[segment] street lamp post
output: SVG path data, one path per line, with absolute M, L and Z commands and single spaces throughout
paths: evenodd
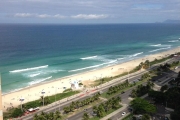
M 22 104 L 23 100 L 24 102 L 24 98 L 21 97 L 19 100 L 21 103 L 21 110 L 23 113 Z
M 44 105 L 44 96 L 45 92 L 42 90 L 41 94 L 43 95 L 43 107 Z

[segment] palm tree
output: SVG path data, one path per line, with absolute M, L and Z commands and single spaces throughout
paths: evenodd
M 66 113 L 70 112 L 70 107 L 68 106 L 66 107 L 65 108 L 64 106 L 63 111 Z
M 83 118 L 82 120 L 89 120 L 90 117 L 89 116 L 87 113 L 84 113 Z
M 93 112 L 96 113 L 97 113 L 97 109 L 98 110 L 97 106 L 93 106 Z
M 44 116 L 46 113 L 42 111 L 41 114 L 42 115 Z
M 74 105 L 72 103 L 69 107 L 71 112 L 72 111 L 74 110 Z
M 62 118 L 61 113 L 58 111 L 56 111 L 54 115 L 55 120 L 59 119 L 57 118 Z
M 105 104 L 105 109 L 107 113 L 112 107 L 112 103 L 108 100 Z
M 48 120 L 53 120 L 54 118 L 54 114 L 55 113 L 51 112 L 50 111 Z
M 98 106 L 97 114 L 99 117 L 103 117 L 105 112 L 104 106 L 101 104 Z
M 76 108 L 79 108 L 80 106 L 80 102 L 78 101 L 76 101 Z
M 131 97 L 134 97 L 132 98 L 137 97 L 137 93 L 135 89 L 134 88 L 131 92 Z
M 148 86 L 152 89 L 154 87 L 154 83 L 149 81 L 148 80 L 147 86 Z
M 46 105 L 50 103 L 50 100 L 48 96 L 44 97 L 45 96 L 41 96 L 40 98 L 40 102 L 42 105 L 44 100 L 44 105 Z
M 36 113 L 33 118 L 33 120 L 38 120 L 38 115 Z

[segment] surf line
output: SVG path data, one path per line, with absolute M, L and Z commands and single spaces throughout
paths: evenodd
M 47 68 L 49 66 L 47 65 L 43 66 L 36 67 L 30 68 L 22 69 L 10 71 L 8 72 L 12 73 L 23 72 L 27 71 L 40 69 L 45 68 Z

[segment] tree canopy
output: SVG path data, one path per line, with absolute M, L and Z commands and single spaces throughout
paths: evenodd
M 131 104 L 130 102 L 132 109 L 133 107 L 133 112 L 138 114 L 142 114 L 149 113 L 147 114 L 151 113 L 155 113 L 156 111 L 156 110 L 155 106 L 151 104 L 147 101 L 143 99 L 139 98 L 135 98 L 132 102 L 131 100 Z

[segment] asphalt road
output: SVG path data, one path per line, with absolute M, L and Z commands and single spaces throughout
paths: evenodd
M 130 94 L 133 88 L 134 89 L 136 86 L 133 87 L 128 90 L 124 92 L 126 93 L 121 94 L 121 93 L 118 95 L 114 97 L 120 96 L 122 101 L 121 102 L 121 103 L 126 104 L 130 104 L 128 103 L 132 100 L 128 99 Z M 74 116 L 69 117 L 68 120 L 81 120 L 84 113 L 85 112 L 89 114 L 91 116 L 92 116 L 92 112 L 93 112 L 92 108 L 89 108 L 87 111 L 83 111 L 74 115 Z M 131 79 L 129 79 L 129 81 L 133 81 L 138 79 L 140 77 L 138 76 L 136 77 L 135 77 Z M 109 89 L 104 89 L 103 92 L 105 92 Z M 117 83 L 116 84 L 117 86 Z
M 49 105 L 49 108 L 42 111 L 45 112 L 55 112 L 55 111 L 60 109 L 61 110 L 66 106 L 67 106 L 73 101 L 77 101 L 77 100 L 81 101 L 85 99 L 90 97 L 90 95 L 93 95 L 91 94 L 87 94 L 87 95 L 80 98 L 81 97 L 76 97 L 75 99 L 71 100 L 58 104 L 54 105 L 56 104 Z M 113 83 L 115 82 L 109 82 L 107 86 L 104 86 L 98 89 L 101 90 L 102 92 L 106 92 L 110 86 L 113 86 L 119 84 L 117 83 L 122 83 L 120 82 L 127 80 L 125 79 L 121 80 L 122 81 L 118 80 L 120 81 Z M 140 73 L 138 75 L 134 77 L 129 79 L 130 82 L 136 80 L 141 77 L 141 76 L 144 72 Z M 34 115 L 34 114 L 31 115 L 23 117 L 23 120 L 32 120 Z M 74 117 L 74 115 L 72 119 L 70 118 L 67 119 L 69 120 L 75 120 Z M 84 113 L 81 115 L 76 114 L 78 115 L 76 116 L 81 116 L 81 118 Z M 122 97 L 120 98 L 124 98 L 122 100 L 124 99 L 126 102 L 125 98 Z M 97 91 L 93 93 L 94 94 L 95 93 L 99 91 Z M 38 111 L 39 114 L 41 111 Z
M 69 105 L 72 101 L 77 101 L 77 100 L 81 101 L 89 97 L 89 95 L 92 95 L 90 94 L 87 95 L 82 97 L 77 97 L 73 99 L 63 102 L 59 103 L 61 104 L 58 104 L 54 105 L 56 104 L 49 105 L 49 108 L 42 110 L 45 112 L 53 112 L 57 110 L 62 110 L 63 107 L 64 109 L 64 107 Z M 120 78 L 116 78 L 119 80 L 115 82 L 112 82 L 112 81 L 107 84 L 106 86 L 103 86 L 100 88 L 99 89 L 104 92 L 107 91 L 110 86 L 113 86 L 119 84 L 121 82 L 127 80 L 125 79 L 121 80 Z M 121 94 L 122 102 L 122 103 L 127 104 L 128 104 L 129 101 L 128 98 L 131 90 L 126 91 L 122 96 Z M 81 118 L 84 113 L 84 112 L 85 111 L 81 112 L 67 119 L 70 120 L 75 120 L 75 118 L 77 118 L 76 120 L 79 120 Z M 141 75 L 145 73 L 146 72 L 141 72 L 139 73 L 135 75 L 134 74 L 132 79 L 130 75 L 129 83 L 131 81 L 132 81 L 136 80 L 141 77 Z M 34 115 L 33 113 L 32 115 L 26 116 L 21 119 L 25 120 L 32 120 Z M 86 111 L 90 114 L 92 113 L 92 109 L 88 109 L 90 110 Z M 174 59 L 172 60 L 170 60 L 170 62 L 175 61 L 173 60 L 177 61 Z M 42 112 L 41 111 L 41 110 L 37 112 L 38 113 Z

